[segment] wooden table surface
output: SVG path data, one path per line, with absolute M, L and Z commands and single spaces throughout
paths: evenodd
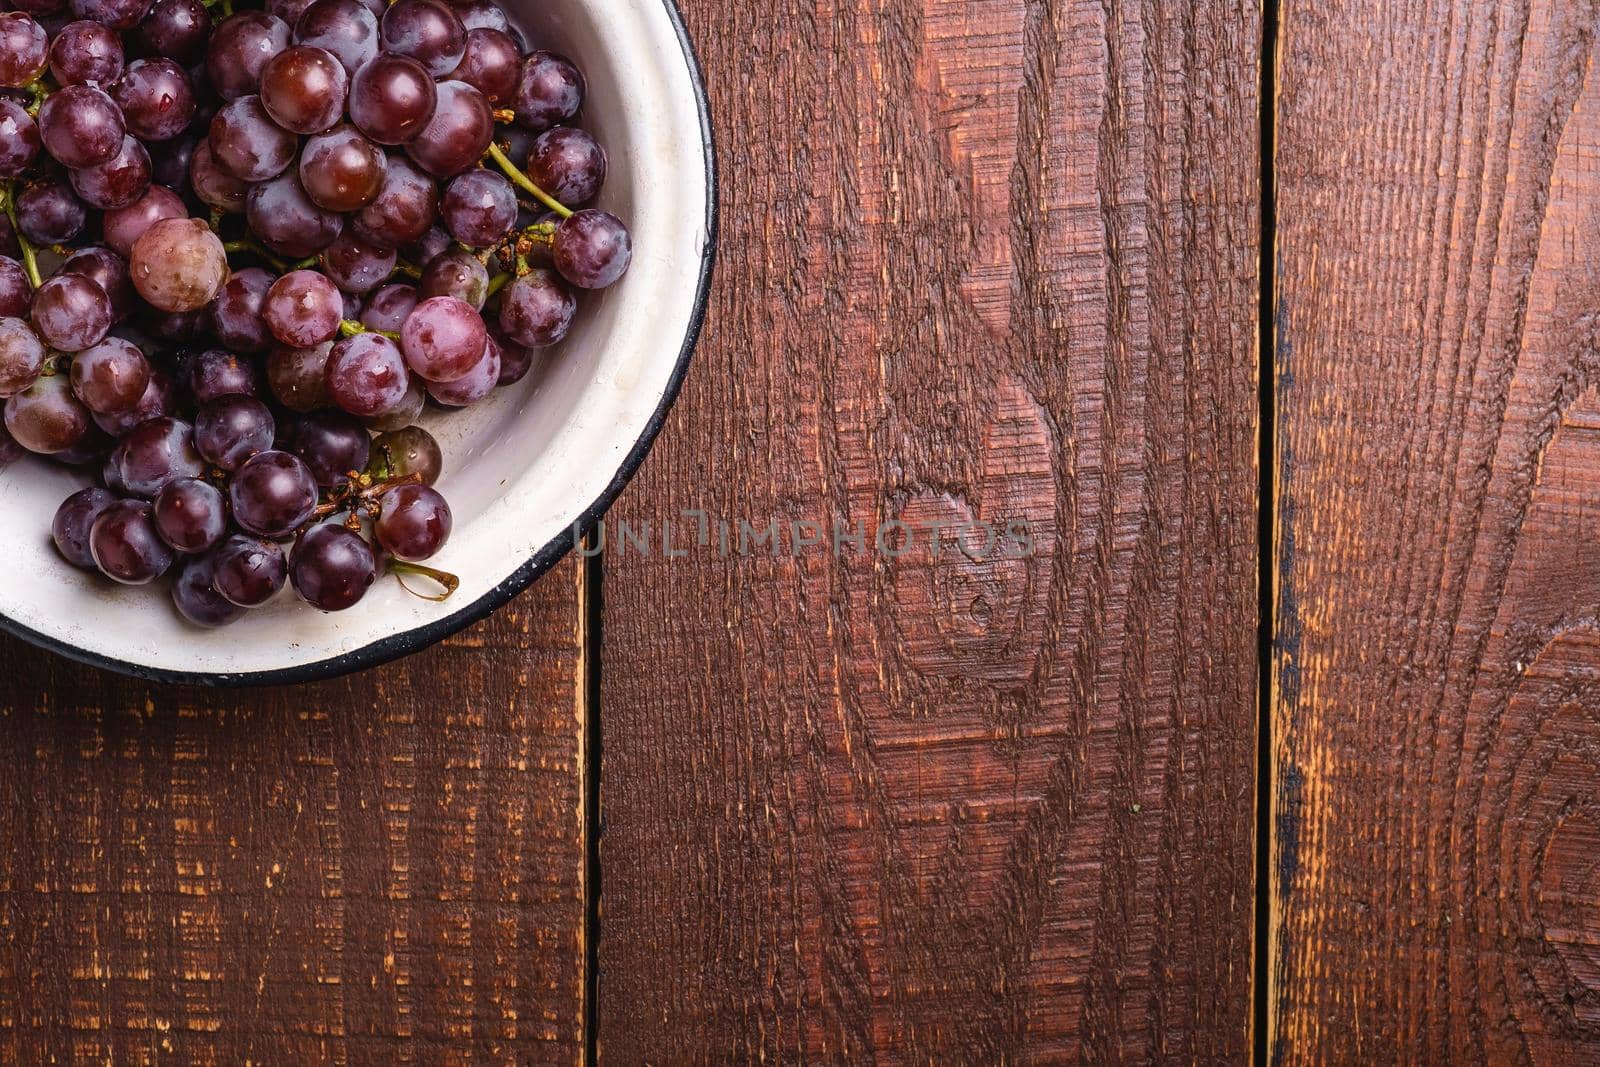
M 1600 261 L 1582 251 L 1600 223 L 1597 4 L 1588 0 L 917 0 L 683 0 L 711 93 L 723 177 L 719 271 L 700 352 L 655 451 L 608 519 L 638 529 L 705 513 L 713 535 L 675 559 L 612 540 L 596 558 L 571 558 L 491 619 L 410 660 L 321 685 L 233 693 L 135 684 L 0 639 L 0 1063 L 150 1064 L 849 1063 L 1600 1063 Z M 981 553 L 929 525 L 1025 523 L 1032 553 Z M 765 527 L 821 529 L 822 546 L 722 550 L 715 525 Z M 878 552 L 875 534 L 898 528 L 922 542 Z

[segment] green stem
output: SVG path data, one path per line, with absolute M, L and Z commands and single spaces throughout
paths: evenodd
M 15 183 L 8 180 L 0 194 L 4 201 L 4 210 L 10 222 L 21 253 L 24 270 L 33 288 L 37 289 L 42 283 L 34 248 L 30 241 L 24 236 L 18 224 L 15 200 Z
M 487 154 L 513 181 L 536 198 L 547 207 L 564 219 L 572 216 L 573 212 L 545 192 L 509 159 L 497 144 L 490 143 Z
M 254 255 L 264 260 L 281 272 L 294 268 L 284 260 L 278 257 L 254 240 L 248 239 L 240 239 L 232 241 L 225 242 L 223 246 L 226 254 L 249 254 Z
M 44 101 L 49 94 L 49 90 L 40 81 L 36 80 L 24 88 L 31 94 L 31 100 L 25 107 L 26 112 L 31 116 L 36 118 Z
M 435 602 L 444 602 L 460 587 L 460 579 L 454 574 L 420 564 L 403 561 L 391 558 L 388 562 L 388 568 L 407 591 L 420 598 Z M 432 595 L 417 592 L 404 582 L 403 575 L 416 575 L 425 577 L 439 584 L 446 591 L 442 594 Z
M 508 283 L 512 280 L 513 274 L 502 272 L 493 276 L 488 283 L 487 296 L 492 297 L 497 293 Z
M 364 333 L 376 333 L 394 340 L 399 340 L 400 334 L 395 332 L 371 328 L 356 320 L 345 319 L 341 321 L 339 330 L 342 337 L 351 337 Z

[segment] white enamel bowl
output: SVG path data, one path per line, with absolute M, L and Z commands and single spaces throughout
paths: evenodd
M 29 457 L 0 472 L 0 538 L 7 564 L 0 586 L 0 625 L 41 646 L 96 666 L 160 680 L 224 684 L 292 683 L 369 667 L 423 648 L 484 616 L 523 589 L 572 547 L 574 532 L 605 510 L 640 463 L 681 382 L 703 315 L 715 238 L 714 164 L 704 87 L 678 12 L 668 0 L 512 0 L 507 4 L 534 44 L 572 56 L 590 85 L 581 121 L 608 149 L 611 171 L 598 205 L 621 217 L 632 230 L 635 254 L 629 274 L 609 291 L 585 294 L 574 333 L 523 382 L 462 413 L 431 412 L 423 421 L 445 449 L 446 465 L 440 488 L 452 505 L 455 533 L 434 564 L 460 576 L 461 588 L 443 605 L 410 596 L 391 579 L 380 579 L 362 603 L 342 614 L 317 613 L 288 593 L 221 631 L 199 630 L 178 618 L 165 588 L 122 588 L 67 566 L 51 545 L 48 524 L 58 502 L 85 482 L 82 476 Z

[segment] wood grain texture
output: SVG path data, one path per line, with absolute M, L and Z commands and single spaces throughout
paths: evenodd
M 1591 0 L 1288 0 L 1283 9 L 1279 124 L 1278 495 L 1273 1002 L 1272 1050 L 1276 1063 L 1595 1063 L 1600 1052 L 1600 540 L 1600 243 L 1600 81 L 1595 74 L 1597 5 Z
M 599 1051 L 611 1063 L 712 1061 L 939 1063 L 1241 1061 L 1249 1049 L 1256 648 L 1256 418 L 1259 10 L 1247 0 L 848 0 L 760 4 L 689 0 L 683 5 L 707 69 L 724 172 L 719 279 L 704 340 L 666 433 L 610 520 L 654 529 L 652 556 L 611 540 L 605 562 Z M 737 552 L 738 521 L 764 529 L 772 519 L 878 529 L 906 522 L 918 540 L 897 560 L 854 548 Z M 1031 558 L 927 548 L 929 523 L 1025 520 L 1037 545 Z M 689 508 L 735 525 L 726 555 L 716 529 L 681 558 L 663 558 L 659 526 Z
M 569 560 L 499 614 L 428 652 L 353 678 L 276 690 L 216 691 L 140 685 L 45 655 L 8 638 L 0 643 L 0 743 L 6 772 L 0 806 L 0 1063 L 155 1064 L 477 1064 L 577 1063 L 583 1051 L 584 937 L 580 564 Z

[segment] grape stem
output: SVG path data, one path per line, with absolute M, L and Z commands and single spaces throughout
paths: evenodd
M 497 293 L 512 279 L 513 275 L 505 272 L 501 272 L 494 275 L 489 281 L 487 291 L 487 296 L 492 297 Z
M 32 117 L 36 117 L 50 91 L 43 84 L 40 80 L 36 80 L 25 86 L 25 91 L 30 93 L 31 98 L 24 110 Z
M 23 267 L 33 288 L 37 289 L 42 283 L 33 245 L 23 234 L 18 224 L 15 197 L 15 182 L 7 181 L 0 193 L 0 197 L 4 202 L 4 210 L 10 222 L 21 253 Z
M 264 260 L 280 272 L 296 268 L 285 260 L 275 255 L 259 243 L 251 239 L 240 239 L 226 242 L 223 246 L 226 254 L 252 254 Z
M 397 580 L 406 591 L 419 598 L 438 603 L 443 602 L 456 592 L 460 585 L 460 579 L 454 574 L 423 565 L 391 558 L 388 562 L 388 569 L 395 575 Z M 413 589 L 404 579 L 404 575 L 416 575 L 425 577 L 439 584 L 445 591 L 441 594 L 430 595 Z
M 552 197 L 531 180 L 528 176 L 509 159 L 499 145 L 491 142 L 487 154 L 506 174 L 514 182 L 532 195 L 551 210 L 564 219 L 571 217 L 575 213 Z
M 400 334 L 396 332 L 371 328 L 356 320 L 344 319 L 340 322 L 339 333 L 344 337 L 351 337 L 364 333 L 376 333 L 393 340 L 400 340 Z

